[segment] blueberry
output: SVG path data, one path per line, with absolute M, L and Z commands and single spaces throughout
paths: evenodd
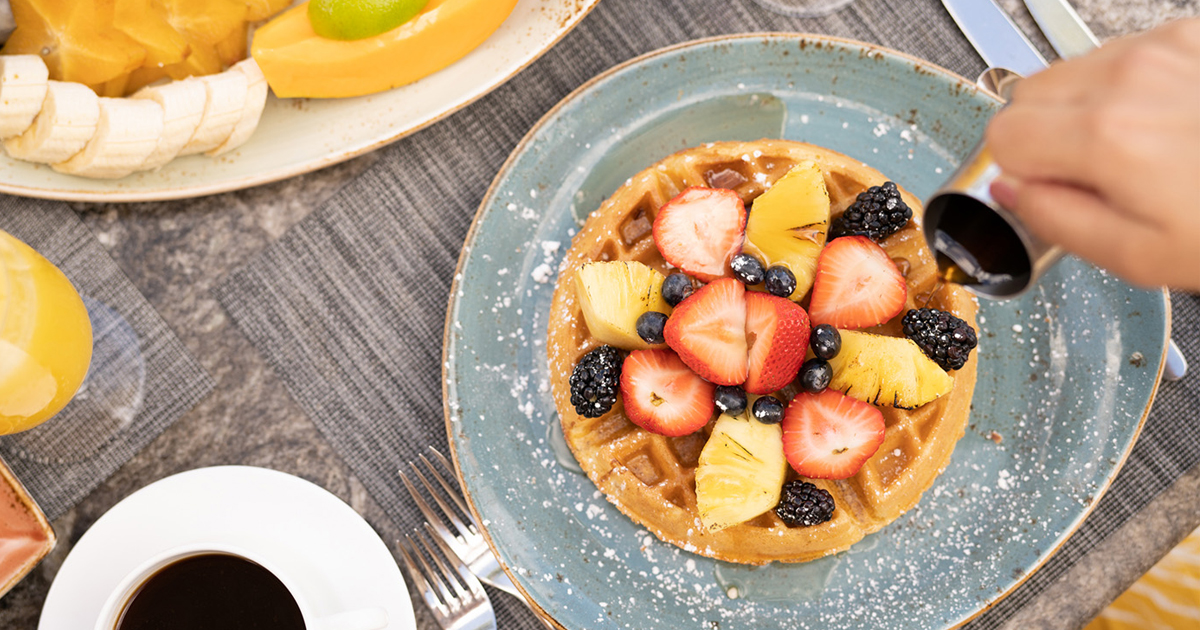
M 745 392 L 742 388 L 735 386 L 717 386 L 715 393 L 715 403 L 722 413 L 733 416 L 739 415 L 744 412 L 747 406 L 747 396 Z
M 779 297 L 789 297 L 795 290 L 797 285 L 795 277 L 790 270 L 780 265 L 776 265 L 767 269 L 765 273 L 765 286 L 768 292 Z
M 805 391 L 811 393 L 819 393 L 829 386 L 833 373 L 832 369 L 828 362 L 822 359 L 816 358 L 804 362 L 800 369 L 798 378 L 800 387 Z
M 673 307 L 677 305 L 692 294 L 694 289 L 691 280 L 686 274 L 680 273 L 672 273 L 666 277 L 662 285 L 662 295 L 665 301 Z
M 752 406 L 752 413 L 756 420 L 765 424 L 777 424 L 782 421 L 784 414 L 784 407 L 783 403 L 773 396 L 764 396 L 757 399 Z
M 731 270 L 736 278 L 744 284 L 748 286 L 756 285 L 764 281 L 764 265 L 756 258 L 750 254 L 740 253 L 733 257 L 730 263 Z
M 664 330 L 665 324 L 668 318 L 665 314 L 654 311 L 648 311 L 639 316 L 636 322 L 636 331 L 640 338 L 651 344 L 660 344 L 665 343 Z
M 813 327 L 810 340 L 810 347 L 817 358 L 828 360 L 832 359 L 839 353 L 841 343 L 840 334 L 837 329 L 828 324 L 821 324 Z

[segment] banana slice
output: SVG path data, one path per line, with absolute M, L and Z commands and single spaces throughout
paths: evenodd
M 252 135 L 258 124 L 265 105 L 268 89 L 268 85 L 264 75 L 256 62 L 251 57 L 234 65 L 226 72 L 241 72 L 246 76 L 248 84 L 247 95 L 241 116 L 230 135 L 222 144 L 206 152 L 210 156 L 216 156 L 232 150 L 244 144 Z
M 30 127 L 41 108 L 47 92 L 48 69 L 41 57 L 36 55 L 0 55 L 0 139 L 5 139 L 22 133 Z
M 47 84 L 47 92 L 41 108 L 32 125 L 21 134 L 4 141 L 5 150 L 14 158 L 28 161 L 54 164 L 67 160 L 83 149 L 95 132 L 99 116 L 99 99 L 92 90 L 81 84 L 49 80 Z
M 248 92 L 248 82 L 246 73 L 228 71 L 199 78 L 206 88 L 205 110 L 200 123 L 190 140 L 178 154 L 182 156 L 201 153 L 215 149 L 228 139 L 242 116 Z
M 99 118 L 95 134 L 83 150 L 68 160 L 51 165 L 56 171 L 84 177 L 114 179 L 126 176 L 141 166 L 155 149 L 164 130 L 164 119 L 163 108 L 151 99 L 99 98 Z
M 203 118 L 206 99 L 206 88 L 199 79 L 190 78 L 174 81 L 163 85 L 144 87 L 130 98 L 150 100 L 156 103 L 163 109 L 163 131 L 154 150 L 137 170 L 149 170 L 158 168 L 173 160 L 191 139 Z

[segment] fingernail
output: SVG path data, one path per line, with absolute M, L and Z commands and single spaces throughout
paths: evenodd
M 1011 209 L 1015 208 L 1018 196 L 1016 186 L 1017 182 L 1005 176 L 1001 176 L 991 183 L 989 189 L 991 195 L 996 202 L 1007 209 Z

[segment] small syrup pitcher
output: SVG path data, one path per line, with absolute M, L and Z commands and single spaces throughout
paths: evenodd
M 982 139 L 954 173 L 930 199 L 926 207 L 923 229 L 927 243 L 936 256 L 940 276 L 947 281 L 958 283 L 979 296 L 996 299 L 1016 297 L 1030 288 L 1064 256 L 1063 250 L 1034 236 L 1019 218 L 998 204 L 990 194 L 990 185 L 1002 175 Z M 1007 101 L 1013 87 L 1022 76 L 1002 68 L 988 68 L 976 83 Z M 1168 344 L 1163 379 L 1170 381 L 1180 380 L 1188 371 L 1187 361 L 1172 339 Z
M 1060 248 L 1040 240 L 1014 215 L 1002 207 L 991 197 L 990 184 L 1002 175 L 982 139 L 959 167 L 928 202 L 925 213 L 924 235 L 931 250 L 935 252 L 941 276 L 948 281 L 959 283 L 977 295 L 990 298 L 1010 298 L 1024 293 L 1051 267 L 1061 259 L 1064 253 Z M 1021 75 L 999 68 L 991 68 L 978 78 L 980 86 L 996 93 L 1006 100 Z

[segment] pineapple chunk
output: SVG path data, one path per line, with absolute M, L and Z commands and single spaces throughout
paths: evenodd
M 746 226 L 746 238 L 743 251 L 760 259 L 766 267 L 781 265 L 790 270 L 796 279 L 796 287 L 790 298 L 796 301 L 802 300 L 812 286 L 818 257 L 825 244 L 830 212 L 830 201 L 820 167 L 814 161 L 803 161 L 774 183 L 772 187 L 754 201 Z
M 906 409 L 915 409 L 949 392 L 953 384 L 952 378 L 924 354 L 914 342 L 906 338 L 890 337 L 862 332 L 840 330 L 841 350 L 829 363 L 834 373 L 829 387 L 864 402 Z
M 719 417 L 700 455 L 695 475 L 697 507 L 703 526 L 710 531 L 717 531 L 752 519 L 775 507 L 779 501 L 788 466 L 783 447 L 781 425 L 760 423 L 744 414 L 736 417 L 725 415 Z
M 578 269 L 574 276 L 576 294 L 589 330 L 593 336 L 603 343 L 627 350 L 657 348 L 641 339 L 636 331 L 636 321 L 646 311 L 657 311 L 669 315 L 672 309 L 662 297 L 661 288 L 665 276 L 643 263 L 633 261 L 589 262 Z

